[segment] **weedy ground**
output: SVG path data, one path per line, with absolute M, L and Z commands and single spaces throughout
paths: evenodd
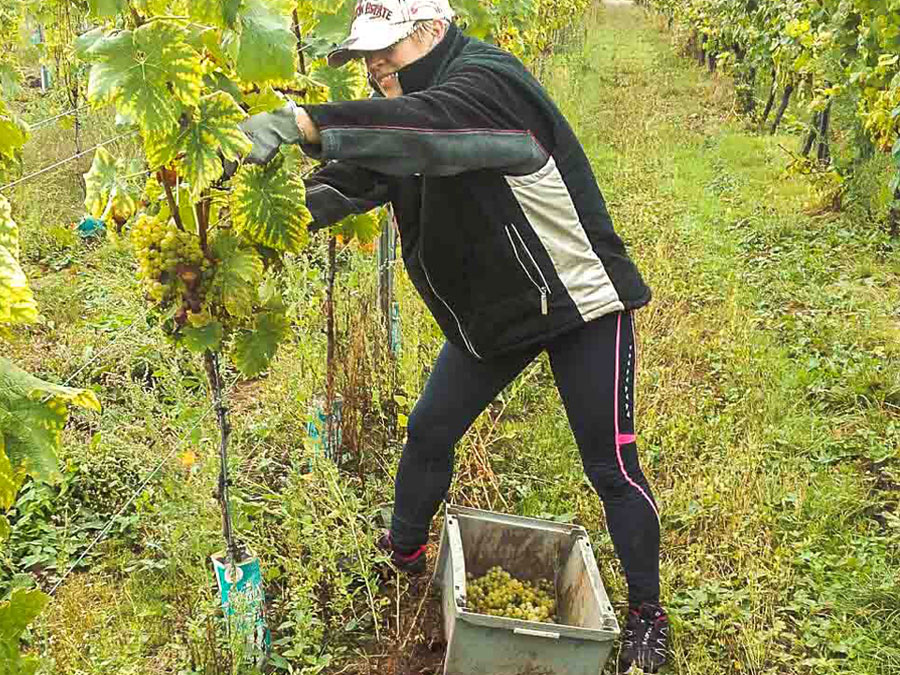
M 839 213 L 821 207 L 820 185 L 784 172 L 803 111 L 791 112 L 783 136 L 762 136 L 735 115 L 732 86 L 681 57 L 651 16 L 619 3 L 588 15 L 581 35 L 544 65 L 543 78 L 585 145 L 619 230 L 656 296 L 638 315 L 641 355 L 637 400 L 641 457 L 663 511 L 663 596 L 674 622 L 674 673 L 886 674 L 900 670 L 900 460 L 900 242 L 890 241 L 876 218 L 885 163 L 877 156 L 862 164 Z M 67 579 L 30 634 L 30 647 L 44 657 L 46 673 L 242 673 L 223 640 L 209 555 L 221 547 L 217 507 L 211 495 L 217 470 L 216 439 L 200 365 L 168 345 L 138 296 L 127 244 L 115 238 L 85 247 L 62 227 L 79 214 L 76 174 L 67 171 L 13 194 L 27 263 L 45 319 L 9 344 L 14 359 L 40 375 L 98 389 L 105 412 L 75 416 L 67 429 L 61 485 L 28 487 L 18 501 L 12 546 L 0 558 L 1 584 L 54 581 L 161 459 L 173 454 L 134 505 L 119 518 L 110 536 Z M 339 255 L 340 388 L 344 394 L 349 461 L 343 472 L 313 453 L 303 431 L 311 399 L 324 391 L 324 243 L 319 237 L 308 254 L 285 268 L 295 320 L 294 336 L 265 378 L 235 384 L 229 393 L 235 429 L 232 456 L 239 529 L 265 570 L 277 669 L 308 673 L 439 673 L 442 653 L 438 611 L 429 582 L 378 585 L 371 571 L 373 515 L 390 494 L 404 424 L 442 339 L 398 269 L 398 293 L 402 308 L 402 355 L 396 363 L 387 356 L 376 308 L 374 259 L 351 246 Z M 589 489 L 545 360 L 539 359 L 491 407 L 461 443 L 451 499 L 457 503 L 581 523 L 592 535 L 604 581 L 620 613 L 625 591 L 596 496 Z M 61 144 L 66 131 L 43 130 L 31 148 Z

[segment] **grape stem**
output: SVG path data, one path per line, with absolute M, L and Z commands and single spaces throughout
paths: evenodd
M 229 481 L 227 471 L 227 450 L 231 427 L 227 417 L 228 409 L 225 405 L 219 367 L 218 354 L 207 350 L 204 355 L 204 360 L 211 393 L 213 397 L 220 431 L 220 470 L 215 497 L 219 503 L 222 514 L 223 535 L 225 539 L 227 548 L 227 561 L 230 566 L 236 567 L 243 558 L 244 551 L 234 536 L 228 493 Z
M 299 71 L 302 75 L 306 75 L 307 73 L 305 58 L 303 51 L 303 43 L 298 12 L 296 8 L 293 11 L 293 31 L 297 39 L 297 48 L 299 63 Z
M 204 195 L 197 205 L 198 216 L 197 214 L 198 229 L 198 233 L 200 240 L 201 249 L 205 257 L 209 258 L 208 249 L 208 225 L 210 200 L 208 195 Z
M 175 201 L 171 188 L 165 180 L 161 171 L 157 175 L 159 182 L 163 185 L 167 198 L 170 210 L 170 211 L 179 230 L 183 232 L 185 231 L 176 202 Z

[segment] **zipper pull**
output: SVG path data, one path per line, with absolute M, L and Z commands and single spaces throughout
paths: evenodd
M 542 315 L 546 316 L 549 312 L 547 293 L 546 289 L 541 289 L 541 305 Z

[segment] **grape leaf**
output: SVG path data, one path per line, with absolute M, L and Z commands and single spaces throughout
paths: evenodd
M 243 246 L 238 238 L 230 234 L 218 234 L 211 247 L 213 255 L 218 261 L 212 288 L 221 291 L 221 302 L 230 314 L 237 317 L 249 316 L 257 299 L 258 287 L 262 277 L 263 267 L 260 257 L 254 249 Z
M 0 640 L 12 641 L 18 640 L 27 627 L 40 613 L 49 602 L 50 597 L 39 590 L 28 590 L 19 588 L 13 591 L 10 597 L 7 601 L 0 603 Z
M 185 346 L 192 352 L 197 354 L 201 354 L 208 350 L 212 352 L 216 352 L 220 349 L 223 337 L 223 329 L 222 324 L 216 321 L 212 321 L 204 326 L 197 327 L 189 325 L 185 326 L 182 331 Z
M 20 324 L 31 323 L 37 320 L 38 314 L 37 307 L 26 277 L 16 257 L 5 246 L 0 246 L 0 324 Z
M 365 244 L 371 243 L 380 233 L 383 221 L 382 211 L 378 208 L 367 213 L 349 216 L 345 218 L 337 225 L 332 228 L 332 232 L 340 235 L 348 240 L 355 238 Z
M 234 28 L 238 12 L 241 4 L 241 0 L 202 0 L 190 2 L 188 6 L 191 17 L 200 23 L 213 25 L 225 28 Z
M 243 99 L 245 104 L 249 107 L 247 112 L 250 116 L 266 112 L 270 112 L 280 108 L 286 104 L 286 100 L 279 94 L 269 87 L 267 87 L 259 92 L 244 95 Z
M 0 100 L 0 159 L 12 160 L 16 158 L 18 152 L 28 139 L 30 134 L 27 125 L 10 112 L 2 100 Z
M 0 194 L 0 324 L 7 323 L 21 324 L 34 322 L 38 316 L 37 307 L 27 279 L 18 261 L 19 251 L 19 237 L 18 226 L 12 218 L 10 203 Z
M 357 0 L 330 0 L 326 3 L 314 3 L 315 19 L 316 19 L 315 36 L 331 45 L 338 44 L 347 38 L 355 12 Z
M 5 540 L 9 538 L 11 530 L 8 520 L 4 516 L 0 515 L 0 544 L 2 544 Z
M 73 42 L 76 56 L 81 59 L 88 60 L 91 47 L 95 45 L 97 41 L 103 38 L 105 32 L 104 27 L 100 26 L 79 35 Z
M 276 160 L 264 167 L 244 165 L 232 180 L 231 205 L 234 225 L 239 232 L 255 242 L 279 251 L 298 252 L 304 247 L 308 239 L 307 226 L 313 219 L 305 204 L 305 186 L 300 176 L 283 168 Z
M 455 0 L 453 6 L 459 17 L 460 22 L 465 26 L 466 33 L 478 39 L 486 39 L 490 36 L 493 23 L 489 8 L 480 0 Z
M 115 191 L 117 171 L 115 159 L 106 149 L 101 147 L 95 153 L 90 169 L 84 176 L 86 188 L 85 207 L 90 214 L 96 218 L 100 218 L 103 214 L 108 203 L 110 193 Z
M 4 438 L 5 453 L 15 470 L 22 470 L 40 480 L 50 480 L 58 478 L 57 453 L 61 440 L 61 431 L 67 419 L 67 409 L 60 403 L 69 403 L 100 411 L 100 405 L 95 394 L 91 391 L 57 385 L 41 380 L 18 368 L 7 359 L 0 357 L 0 409 L 4 414 L 0 422 L 0 433 Z
M 109 212 L 127 219 L 134 214 L 137 207 L 136 201 L 140 193 L 139 188 L 129 180 L 136 167 L 134 162 L 130 163 L 118 161 L 104 148 L 99 148 L 96 152 L 90 169 L 84 176 L 86 189 L 85 208 L 94 218 L 105 218 Z
M 12 216 L 10 203 L 0 194 L 0 246 L 5 247 L 17 260 L 19 256 L 19 232 L 18 227 Z
M 292 3 L 286 0 L 244 0 L 239 17 L 241 33 L 236 66 L 238 76 L 245 81 L 259 84 L 272 81 L 290 81 L 295 75 L 297 54 L 296 47 L 297 41 L 292 29 Z
M 15 498 L 24 477 L 24 473 L 16 472 L 13 467 L 5 451 L 5 444 L 3 434 L 0 432 L 0 510 L 6 511 L 12 507 L 15 502 Z M 2 423 L 0 423 L 0 428 L 2 428 Z
M 18 368 L 7 359 L 0 357 L 0 402 L 17 398 L 41 398 L 52 397 L 56 399 L 79 407 L 96 411 L 101 411 L 101 405 L 95 393 L 90 390 L 59 385 L 42 380 Z
M 9 414 L 0 432 L 5 436 L 6 453 L 13 467 L 17 470 L 22 470 L 38 480 L 53 481 L 59 478 L 57 452 L 61 442 L 61 430 L 67 416 L 51 410 L 47 404 L 26 398 L 20 398 L 11 402 L 8 407 Z
M 369 88 L 365 66 L 360 61 L 353 61 L 340 68 L 331 68 L 323 61 L 317 63 L 310 73 L 314 81 L 319 85 L 327 88 L 332 101 L 356 100 L 365 97 Z
M 199 103 L 202 78 L 202 69 L 198 53 L 184 40 L 183 32 L 175 26 L 159 21 L 143 25 L 134 31 L 127 30 L 115 32 L 97 41 L 88 51 L 89 58 L 94 61 L 89 77 L 88 98 L 95 103 L 113 102 L 121 112 L 134 117 L 144 133 L 167 133 L 177 126 L 185 106 L 195 106 Z
M 11 99 L 18 95 L 21 89 L 22 76 L 20 70 L 10 63 L 0 63 L 0 92 L 4 98 Z
M 171 188 L 175 199 L 180 218 L 185 230 L 190 233 L 198 234 L 197 219 L 197 213 L 195 207 L 195 203 L 192 198 L 190 188 L 186 183 L 181 183 L 176 187 Z M 167 223 L 172 216 L 168 201 L 163 197 L 157 219 Z
M 243 331 L 236 337 L 233 352 L 233 359 L 239 371 L 246 377 L 255 377 L 267 369 L 277 350 L 279 344 L 288 336 L 290 327 L 288 319 L 284 314 L 276 312 L 266 312 L 258 315 L 254 329 L 250 331 Z
M 146 146 L 148 160 L 155 166 L 161 166 L 182 155 L 176 162 L 179 174 L 189 182 L 192 194 L 196 196 L 221 177 L 224 169 L 219 153 L 232 161 L 250 152 L 252 143 L 237 126 L 247 115 L 227 92 L 220 91 L 203 97 L 191 118 L 173 132 L 161 137 L 148 136 Z
M 124 9 L 125 4 L 125 0 L 88 0 L 88 4 L 91 14 L 100 18 L 111 18 L 115 16 Z

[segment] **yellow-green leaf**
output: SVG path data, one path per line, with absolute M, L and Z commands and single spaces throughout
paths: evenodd
M 68 411 L 67 403 L 99 410 L 100 405 L 95 394 L 91 391 L 57 385 L 41 380 L 20 369 L 7 359 L 0 357 L 0 414 L 0 432 L 3 436 L 5 452 L 15 473 L 23 471 L 39 480 L 51 480 L 58 478 L 57 455 L 61 440 L 61 432 L 67 418 Z
M 88 6 L 92 15 L 102 18 L 111 18 L 115 16 L 124 9 L 125 4 L 125 0 L 88 0 Z
M 34 322 L 38 316 L 37 306 L 26 277 L 19 263 L 19 233 L 17 225 L 12 218 L 10 205 L 4 197 L 0 194 L 0 324 L 21 324 Z
M 20 150 L 29 137 L 29 130 L 27 125 L 8 110 L 2 100 L 0 100 L 0 160 L 11 160 L 16 159 Z
M 192 353 L 201 354 L 206 351 L 217 352 L 221 346 L 223 335 L 223 328 L 222 324 L 216 321 L 211 321 L 205 325 L 201 326 L 186 325 L 182 331 L 184 344 Z
M 332 232 L 340 235 L 348 240 L 355 238 L 361 242 L 367 244 L 372 242 L 380 233 L 383 221 L 383 211 L 380 209 L 376 209 L 363 214 L 353 215 L 345 218 L 337 225 L 332 228 Z
M 85 207 L 90 214 L 96 218 L 104 218 L 109 214 L 126 219 L 131 217 L 136 211 L 140 190 L 136 180 L 143 177 L 141 160 L 117 160 L 104 148 L 99 148 L 96 152 L 90 170 L 84 175 L 86 191 Z
M 250 116 L 266 112 L 271 112 L 280 108 L 286 104 L 286 99 L 269 87 L 266 88 L 257 93 L 245 94 L 243 98 L 245 104 L 249 106 L 248 113 Z
M 213 282 L 213 292 L 218 294 L 217 299 L 233 317 L 249 317 L 258 298 L 258 289 L 263 273 L 263 265 L 259 255 L 253 248 L 242 245 L 238 238 L 228 233 L 220 233 L 211 246 L 212 254 L 218 261 Z
M 317 62 L 310 74 L 313 80 L 320 86 L 326 88 L 332 101 L 356 100 L 364 97 L 368 94 L 369 86 L 365 67 L 361 61 L 355 60 L 340 68 L 329 67 L 324 61 Z
M 289 335 L 290 325 L 284 314 L 277 312 L 266 312 L 258 315 L 253 330 L 241 332 L 235 339 L 233 357 L 236 366 L 245 377 L 255 377 L 267 369 L 278 348 L 279 344 Z
M 2 424 L 0 424 L 0 511 L 5 511 L 11 508 L 15 502 L 15 499 L 24 477 L 24 473 L 15 471 L 6 453 L 5 446 L 4 436 L 2 432 Z
M 28 590 L 19 588 L 13 591 L 8 601 L 0 603 L 0 640 L 7 641 L 18 640 L 27 627 L 40 613 L 49 602 L 50 597 L 41 591 L 35 590 Z
M 305 204 L 305 186 L 299 175 L 284 169 L 276 160 L 264 167 L 244 165 L 232 180 L 234 189 L 231 195 L 231 204 L 234 225 L 238 231 L 252 241 L 280 251 L 299 252 L 305 245 L 308 239 L 307 227 L 313 219 Z
M 312 8 L 315 19 L 315 36 L 325 41 L 328 46 L 341 42 L 348 36 L 355 9 L 357 4 L 356 0 L 328 0 L 324 2 L 312 2 Z
M 0 357 L 0 399 L 12 391 L 18 395 L 24 397 L 44 399 L 48 397 L 52 397 L 73 405 L 98 412 L 102 409 L 99 400 L 94 392 L 90 390 L 60 385 L 45 381 L 33 376 L 17 367 L 7 359 Z
M 228 93 L 219 91 L 203 98 L 193 115 L 174 132 L 166 135 L 162 139 L 147 141 L 148 158 L 156 166 L 166 163 L 175 157 L 182 156 L 177 161 L 177 171 L 190 185 L 192 194 L 197 195 L 222 176 L 223 167 L 219 152 L 230 160 L 236 160 L 250 151 L 252 144 L 237 125 L 247 116 Z
M 196 0 L 189 3 L 190 16 L 200 23 L 209 24 L 225 28 L 233 28 L 242 0 Z
M 14 257 L 18 259 L 19 255 L 19 232 L 18 227 L 12 217 L 11 208 L 10 204 L 3 195 L 0 195 L 0 245 L 8 249 Z
M 292 29 L 292 12 L 295 4 L 288 0 L 244 0 L 238 19 L 241 27 L 241 34 L 236 66 L 238 76 L 245 81 L 259 84 L 272 81 L 290 81 L 295 74 L 297 55 L 297 41 Z
M 22 324 L 34 322 L 38 316 L 37 307 L 26 277 L 18 261 L 6 247 L 0 245 L 0 324 Z
M 134 31 L 127 30 L 115 32 L 95 42 L 88 51 L 88 57 L 95 62 L 89 76 L 88 97 L 95 103 L 114 102 L 119 111 L 136 119 L 143 132 L 155 134 L 167 133 L 177 127 L 185 106 L 190 107 L 198 105 L 201 91 L 202 69 L 198 53 L 186 42 L 183 28 L 157 20 L 142 26 Z

